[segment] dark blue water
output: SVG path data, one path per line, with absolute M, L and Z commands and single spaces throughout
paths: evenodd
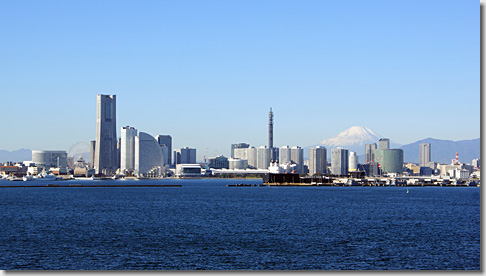
M 0 189 L 1 200 L 0 225 L 0 269 L 7 270 L 27 269 L 123 270 L 127 269 L 172 270 L 356 270 L 480 270 L 480 187 L 418 187 L 414 188 L 398 187 L 226 187 L 225 184 L 246 183 L 262 183 L 258 180 L 160 180 L 142 182 L 158 184 L 182 184 L 184 187 L 96 188 L 12 188 Z

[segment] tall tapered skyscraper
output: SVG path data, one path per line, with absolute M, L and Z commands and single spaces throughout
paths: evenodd
M 109 175 L 114 173 L 117 169 L 117 141 L 116 118 L 116 95 L 101 95 L 97 95 L 97 122 L 95 146 L 94 167 L 96 174 L 100 174 Z

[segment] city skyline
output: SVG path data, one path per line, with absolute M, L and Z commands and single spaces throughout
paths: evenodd
M 117 120 L 119 126 L 132 125 L 152 135 L 167 134 L 173 137 L 173 149 L 185 147 L 196 148 L 199 161 L 208 148 L 208 157 L 220 155 L 230 156 L 231 144 L 247 143 L 258 148 L 267 144 L 268 111 L 271 106 L 274 113 L 274 146 L 293 145 L 304 147 L 313 145 L 354 125 L 366 126 L 400 144 L 406 144 L 428 137 L 456 140 L 480 138 L 479 67 L 479 9 L 470 2 L 414 2 L 398 3 L 378 2 L 328 3 L 320 1 L 292 2 L 234 2 L 230 4 L 212 1 L 181 3 L 160 3 L 156 2 L 107 4 L 90 2 L 78 3 L 49 2 L 41 3 L 26 1 L 24 5 L 12 2 L 2 4 L 5 15 L 0 20 L 6 28 L 6 43 L 2 45 L 2 57 L 0 90 L 4 96 L 4 116 L 19 123 L 0 139 L 0 150 L 30 149 L 66 150 L 75 143 L 94 141 L 96 134 L 96 106 L 92 99 L 98 94 L 117 94 Z M 31 139 L 31 133 L 36 133 L 36 139 Z

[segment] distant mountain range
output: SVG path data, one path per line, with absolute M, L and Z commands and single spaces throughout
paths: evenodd
M 400 147 L 400 148 L 404 150 L 404 161 L 418 163 L 419 161 L 419 143 L 431 143 L 431 161 L 447 164 L 451 163 L 452 159 L 455 159 L 456 151 L 459 155 L 459 161 L 465 163 L 471 164 L 472 159 L 480 159 L 480 138 L 469 140 L 451 141 L 453 140 L 444 140 L 428 138 Z
M 12 151 L 0 150 L 0 162 L 5 162 L 9 161 L 16 162 L 28 161 L 32 159 L 32 151 L 28 149 L 23 149 L 23 148 L 18 150 Z
M 431 143 L 431 161 L 448 164 L 455 158 L 456 151 L 459 153 L 459 161 L 470 164 L 473 159 L 480 158 L 480 138 L 469 140 L 456 141 L 428 138 L 407 145 L 403 145 L 390 141 L 390 148 L 399 148 L 404 150 L 404 162 L 408 162 L 419 163 L 419 143 Z M 308 159 L 308 148 L 318 146 L 325 146 L 328 151 L 328 160 L 331 159 L 330 149 L 334 148 L 341 147 L 357 153 L 360 162 L 365 161 L 365 144 L 378 143 L 379 139 L 384 137 L 363 126 L 353 126 L 346 130 L 331 138 L 323 140 L 317 144 L 304 148 L 304 156 Z

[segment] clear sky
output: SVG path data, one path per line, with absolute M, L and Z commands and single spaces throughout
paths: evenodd
M 0 1 L 0 85 L 2 125 L 0 139 L 0 149 L 13 150 L 21 148 L 55 150 L 68 150 L 74 143 L 94 141 L 96 128 L 96 94 L 117 94 L 117 127 L 129 125 L 152 135 L 171 134 L 174 148 L 187 146 L 197 148 L 199 161 L 208 148 L 208 156 L 229 155 L 231 143 L 245 142 L 257 147 L 266 144 L 268 112 L 271 106 L 275 114 L 274 145 L 313 145 L 354 125 L 364 126 L 403 145 L 428 137 L 455 140 L 472 139 L 480 137 L 480 7 L 478 1 L 324 1 L 247 0 L 221 1 L 198 0 L 186 1 L 20 1 Z

